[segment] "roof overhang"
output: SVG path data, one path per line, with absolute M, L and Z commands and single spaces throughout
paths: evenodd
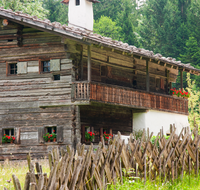
M 197 69 L 193 67 L 189 64 L 184 64 L 180 62 L 182 61 L 176 61 L 176 59 L 169 57 L 168 58 L 164 57 L 160 54 L 155 54 L 151 51 L 135 47 L 127 44 L 120 41 L 112 40 L 112 39 L 108 37 L 104 37 L 98 34 L 96 34 L 91 31 L 86 30 L 78 28 L 70 27 L 66 25 L 62 25 L 58 22 L 55 22 L 51 23 L 51 21 L 47 19 L 42 20 L 38 18 L 36 17 L 38 16 L 31 16 L 20 11 L 13 12 L 12 10 L 2 9 L 4 8 L 0 7 L 0 17 L 23 25 L 39 29 L 39 30 L 55 34 L 56 35 L 61 36 L 67 38 L 69 38 L 84 44 L 94 44 L 105 47 L 108 47 L 114 50 L 118 50 L 127 54 L 135 55 L 146 59 L 152 60 L 158 63 L 162 62 L 171 66 L 176 67 L 176 69 L 182 70 L 189 73 L 199 75 L 200 73 L 200 69 Z

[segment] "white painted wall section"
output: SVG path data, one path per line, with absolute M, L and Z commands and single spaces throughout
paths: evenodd
M 80 0 L 80 5 L 76 5 L 76 0 L 70 0 L 69 3 L 68 16 L 69 22 L 68 26 L 71 26 L 77 28 L 84 28 L 89 30 L 93 30 L 93 7 L 92 2 L 90 2 L 86 0 Z
M 148 127 L 150 131 L 151 132 L 155 133 L 152 135 L 157 135 L 160 130 L 162 127 L 163 125 L 164 134 L 169 131 L 170 127 L 170 124 L 175 124 L 176 130 L 177 128 L 176 132 L 178 135 L 183 127 L 187 127 L 189 126 L 188 117 L 187 115 L 171 113 L 170 112 L 166 112 L 153 110 L 148 110 L 150 111 L 139 113 L 133 113 L 133 131 L 142 130 L 144 127 L 146 131 Z

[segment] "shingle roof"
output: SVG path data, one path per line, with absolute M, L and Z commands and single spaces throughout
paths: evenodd
M 46 19 L 43 20 L 38 18 L 37 16 L 31 16 L 20 11 L 13 12 L 13 11 L 9 9 L 5 9 L 2 7 L 0 7 L 0 17 L 6 18 L 9 20 L 13 21 L 29 26 L 39 28 L 44 31 L 53 32 L 57 34 L 58 35 L 60 35 L 68 37 L 79 40 L 84 43 L 91 43 L 109 47 L 115 49 L 126 52 L 132 54 L 148 58 L 158 61 L 162 62 L 185 69 L 189 71 L 193 71 L 194 75 L 200 73 L 200 70 L 195 68 L 188 63 L 189 64 L 184 64 L 174 58 L 168 57 L 164 57 L 160 54 L 155 54 L 151 51 L 136 47 L 120 41 L 112 40 L 111 38 L 102 36 L 91 31 L 81 29 L 67 26 L 66 24 L 62 25 L 58 22 L 53 22 L 53 24 L 50 20 Z

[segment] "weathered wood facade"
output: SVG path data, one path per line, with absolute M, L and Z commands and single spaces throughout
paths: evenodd
M 42 21 L 36 18 L 20 13 L 14 13 L 11 11 L 0 9 L 0 23 L 7 21 L 5 25 L 1 24 L 0 33 L 0 152 L 0 159 L 11 158 L 16 159 L 24 157 L 29 150 L 36 156 L 43 156 L 53 146 L 58 146 L 75 145 L 85 138 L 80 136 L 87 127 L 95 132 L 95 142 L 99 142 L 103 131 L 115 133 L 119 130 L 123 135 L 132 132 L 132 112 L 151 109 L 166 111 L 181 114 L 188 115 L 188 101 L 184 99 L 171 97 L 168 92 L 172 82 L 175 82 L 179 70 L 184 70 L 198 75 L 199 70 L 185 66 L 180 63 L 174 63 L 152 55 L 152 53 L 146 54 L 139 50 L 136 52 L 126 50 L 127 45 L 122 43 L 117 45 L 113 41 L 113 46 L 109 45 L 110 39 L 95 39 L 94 36 L 87 35 L 86 31 L 78 31 L 62 26 L 58 23 L 51 23 L 48 21 Z M 57 142 L 45 143 L 43 137 L 48 127 L 56 127 L 57 137 Z M 16 139 L 14 144 L 2 144 L 2 138 L 5 133 L 5 129 L 14 129 L 14 135 Z M 48 66 L 49 71 L 47 73 L 44 68 L 46 63 L 51 64 Z

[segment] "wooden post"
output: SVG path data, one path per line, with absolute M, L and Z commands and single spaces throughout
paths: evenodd
M 196 152 L 196 174 L 198 177 L 199 167 L 199 151 L 197 147 Z
M 81 62 L 80 60 L 81 68 L 81 80 L 83 80 L 83 72 L 84 74 L 83 69 L 83 50 L 81 53 Z
M 149 82 L 150 82 L 149 79 L 149 64 L 147 59 L 146 61 L 146 91 L 149 92 L 149 85 L 150 87 Z
M 172 181 L 174 181 L 174 161 L 172 161 L 171 170 L 172 177 Z
M 146 153 L 144 156 L 144 184 L 146 184 Z
M 88 82 L 91 82 L 91 46 L 88 45 L 88 58 L 87 62 L 88 70 Z
M 180 70 L 180 82 L 181 90 L 183 90 L 183 70 Z

